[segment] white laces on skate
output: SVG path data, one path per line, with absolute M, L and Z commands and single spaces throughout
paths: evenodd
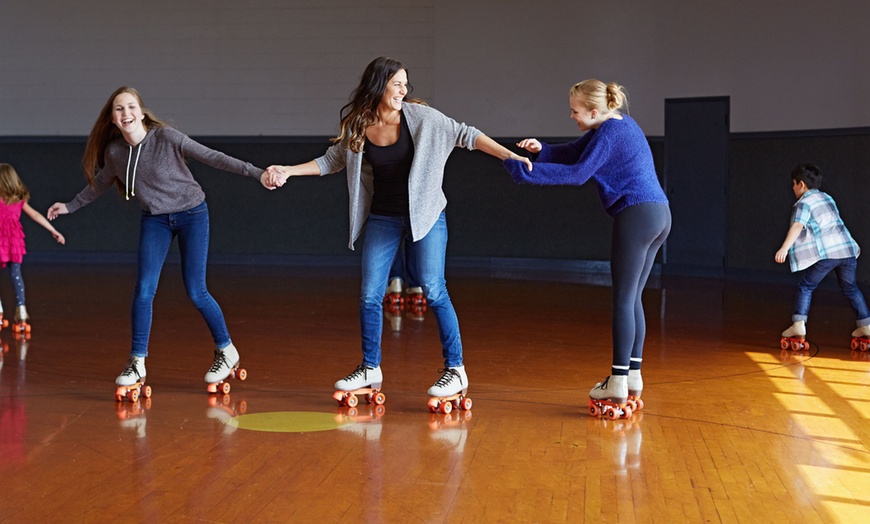
M 226 357 L 225 353 L 221 351 L 215 351 L 215 359 L 209 371 L 211 373 L 215 373 L 220 371 L 224 368 L 228 368 L 232 367 Z
M 458 372 L 451 368 L 439 369 L 439 373 L 443 373 L 441 377 L 437 380 L 433 386 L 435 388 L 445 387 L 449 384 L 455 379 L 461 381 L 461 377 Z

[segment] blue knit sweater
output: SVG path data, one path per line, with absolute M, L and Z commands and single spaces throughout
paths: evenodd
M 668 202 L 656 175 L 652 154 L 645 136 L 635 121 L 626 114 L 621 119 L 611 118 L 573 142 L 554 145 L 542 144 L 542 149 L 535 159 L 534 169 L 530 172 L 523 162 L 509 159 L 503 162 L 515 182 L 539 185 L 582 185 L 591 178 L 596 184 L 602 207 L 612 217 L 630 206 L 642 203 L 664 203 Z

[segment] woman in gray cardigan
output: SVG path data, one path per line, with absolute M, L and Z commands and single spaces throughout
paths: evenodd
M 379 394 L 383 377 L 381 369 L 382 303 L 392 261 L 402 240 L 407 238 L 415 255 L 420 283 L 438 324 L 444 362 L 443 374 L 428 391 L 429 396 L 442 398 L 467 394 L 468 381 L 464 366 L 458 320 L 447 291 L 444 271 L 447 237 L 445 212 L 446 198 L 442 189 L 445 164 L 454 147 L 480 150 L 502 160 L 512 158 L 525 162 L 531 170 L 531 162 L 501 146 L 475 128 L 455 121 L 417 100 L 406 99 L 411 90 L 406 68 L 395 59 L 380 56 L 368 65 L 349 103 L 341 109 L 341 133 L 322 157 L 297 166 L 272 166 L 267 169 L 268 183 L 279 187 L 291 176 L 332 174 L 346 167 L 349 196 L 350 231 L 349 248 L 353 248 L 365 224 L 366 233 L 363 245 L 360 311 L 363 361 L 355 370 L 335 384 L 337 399 L 341 402 L 356 393 Z

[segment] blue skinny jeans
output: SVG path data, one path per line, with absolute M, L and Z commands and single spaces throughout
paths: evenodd
M 411 242 L 409 217 L 370 215 L 367 221 L 362 253 L 362 279 L 360 305 L 360 319 L 362 339 L 363 365 L 378 367 L 382 361 L 381 343 L 383 327 L 383 301 L 392 264 L 402 240 L 406 240 L 409 253 L 408 260 L 414 261 L 417 270 L 413 272 L 418 277 L 429 307 L 433 311 L 438 327 L 445 367 L 463 366 L 462 347 L 458 319 L 447 291 L 444 271 L 448 234 L 445 214 L 442 212 L 436 223 L 425 237 L 416 242 Z
M 132 305 L 132 356 L 147 357 L 152 319 L 153 302 L 161 272 L 172 240 L 177 236 L 180 253 L 183 280 L 188 296 L 201 314 L 211 332 L 217 349 L 225 347 L 231 343 L 222 310 L 206 288 L 206 273 L 209 237 L 209 218 L 207 205 L 205 201 L 199 205 L 183 212 L 154 215 L 143 211 L 140 223 L 140 234 L 138 256 L 138 275 Z

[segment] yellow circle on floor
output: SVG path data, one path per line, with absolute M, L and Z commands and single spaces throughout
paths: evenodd
M 340 414 L 336 414 L 312 412 L 265 412 L 259 413 L 239 415 L 231 418 L 225 422 L 228 426 L 255 431 L 274 432 L 309 432 L 333 430 L 343 426 L 356 423 L 351 419 Z

